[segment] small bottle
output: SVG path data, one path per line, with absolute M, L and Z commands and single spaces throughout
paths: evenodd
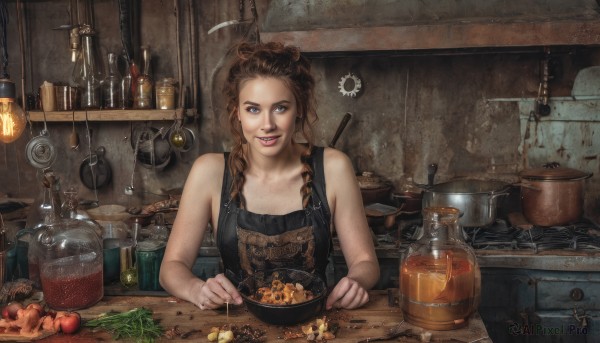
M 113 53 L 108 53 L 108 72 L 102 86 L 103 90 L 103 107 L 107 109 L 115 109 L 121 107 L 122 100 L 121 99 L 121 84 L 122 80 L 121 76 L 118 71 L 117 62 L 117 55 Z
M 137 79 L 135 85 L 136 85 L 135 90 L 133 107 L 136 109 L 151 109 L 153 106 L 152 102 L 153 90 L 153 81 L 150 75 L 150 63 L 151 57 L 149 49 L 150 48 L 144 47 L 142 48 L 143 68 L 141 75 Z
M 127 109 L 132 108 L 133 104 L 133 90 L 132 92 L 133 84 L 133 76 L 131 71 L 133 68 L 137 70 L 137 66 L 132 60 L 129 64 L 125 55 L 121 55 L 121 61 L 126 61 L 123 69 L 122 67 L 122 77 L 120 87 L 120 98 L 121 102 L 119 107 L 122 109 Z

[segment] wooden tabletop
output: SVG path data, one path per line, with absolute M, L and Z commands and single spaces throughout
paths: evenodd
M 154 313 L 154 318 L 160 321 L 161 326 L 167 331 L 176 327 L 181 334 L 190 333 L 186 340 L 177 335 L 173 338 L 162 337 L 158 342 L 208 342 L 207 336 L 211 328 L 226 324 L 239 325 L 249 324 L 254 328 L 266 330 L 266 342 L 283 342 L 284 332 L 289 331 L 301 333 L 301 325 L 291 326 L 275 326 L 264 323 L 255 318 L 244 306 L 230 306 L 228 317 L 225 310 L 200 310 L 192 304 L 170 296 L 105 296 L 99 303 L 88 309 L 78 311 L 84 320 L 90 320 L 102 313 L 114 310 L 122 312 L 138 307 L 150 308 Z M 357 342 L 362 339 L 382 336 L 390 329 L 400 325 L 405 329 L 411 329 L 417 334 L 426 330 L 404 322 L 400 307 L 389 305 L 390 295 L 392 299 L 397 296 L 395 289 L 391 294 L 385 291 L 370 291 L 370 303 L 359 309 L 353 310 L 336 310 L 326 311 L 321 314 L 339 325 L 335 339 L 330 342 Z M 478 342 L 491 343 L 484 325 L 478 313 L 474 313 L 465 328 L 447 331 L 437 331 L 427 330 L 432 334 L 431 341 L 440 342 Z M 79 333 L 72 335 L 57 334 L 38 340 L 42 342 L 83 342 L 112 341 L 110 334 L 103 332 L 94 332 L 84 327 Z M 419 342 L 417 338 L 404 338 L 403 342 Z M 298 338 L 290 341 L 306 342 L 306 338 Z

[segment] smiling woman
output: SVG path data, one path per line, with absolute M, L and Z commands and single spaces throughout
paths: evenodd
M 191 271 L 208 224 L 214 228 L 217 244 L 225 269 L 231 271 L 237 280 L 243 280 L 266 271 L 281 268 L 294 268 L 326 281 L 325 273 L 335 228 L 348 268 L 348 275 L 340 280 L 328 295 L 322 294 L 327 308 L 337 307 L 351 309 L 363 306 L 370 299 L 367 292 L 379 279 L 379 269 L 354 170 L 348 157 L 338 150 L 313 146 L 312 127 L 317 118 L 314 95 L 314 80 L 310 72 L 310 63 L 297 48 L 277 43 L 241 44 L 235 48 L 236 56 L 229 70 L 224 89 L 227 100 L 228 119 L 233 140 L 231 151 L 224 154 L 207 154 L 198 158 L 189 174 L 161 267 L 161 283 L 168 292 L 193 303 L 202 309 L 213 309 L 229 304 L 242 304 L 242 297 L 236 285 L 222 274 L 206 280 L 197 279 Z

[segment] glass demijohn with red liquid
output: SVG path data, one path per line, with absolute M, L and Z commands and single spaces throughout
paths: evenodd
M 93 226 L 84 221 L 73 219 L 67 219 L 39 227 L 32 238 L 30 245 L 30 256 L 33 260 L 37 266 L 45 301 L 54 310 L 75 310 L 87 308 L 95 304 L 102 299 L 104 293 L 103 282 L 103 259 L 102 242 L 100 236 Z
M 404 320 L 414 325 L 433 330 L 451 330 L 463 327 L 467 324 L 468 317 L 476 311 L 480 302 L 481 282 L 481 275 L 474 251 L 464 241 L 461 228 L 458 222 L 460 213 L 458 209 L 450 207 L 428 207 L 423 210 L 423 234 L 421 238 L 410 246 L 407 253 L 400 266 L 400 299 Z

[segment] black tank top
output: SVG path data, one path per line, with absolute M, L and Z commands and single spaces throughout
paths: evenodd
M 312 198 L 306 208 L 282 215 L 257 214 L 241 209 L 238 201 L 231 201 L 230 194 L 232 180 L 228 166 L 228 153 L 224 154 L 225 164 L 217 233 L 217 244 L 225 269 L 234 273 L 240 280 L 257 272 L 281 267 L 299 269 L 318 274 L 325 280 L 325 271 L 332 246 L 330 226 L 330 212 L 326 197 L 322 147 L 314 148 L 309 161 L 313 169 Z

